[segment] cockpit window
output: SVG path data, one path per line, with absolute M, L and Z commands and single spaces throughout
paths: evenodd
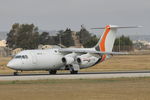
M 28 56 L 26 55 L 19 55 L 15 56 L 15 59 L 28 59 Z
M 22 58 L 25 59 L 25 55 L 22 55 Z
M 14 57 L 16 58 L 21 58 L 21 56 L 19 55 L 17 56 Z
M 25 58 L 28 59 L 28 57 L 29 56 L 25 55 Z

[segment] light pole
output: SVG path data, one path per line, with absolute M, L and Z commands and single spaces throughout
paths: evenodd
M 119 53 L 120 51 L 120 36 L 119 38 Z

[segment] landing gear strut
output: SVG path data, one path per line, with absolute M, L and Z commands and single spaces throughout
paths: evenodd
M 49 74 L 51 74 L 55 75 L 57 72 L 57 70 L 51 70 L 50 69 Z
M 72 74 L 78 74 L 78 71 L 75 71 L 73 70 L 69 72 Z
M 70 72 L 70 74 L 78 74 L 78 72 L 80 68 L 81 67 L 77 64 L 73 64 L 69 66 Z

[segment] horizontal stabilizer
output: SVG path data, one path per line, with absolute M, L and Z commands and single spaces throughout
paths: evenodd
M 110 28 L 118 28 L 116 29 L 123 28 L 141 28 L 143 26 L 120 26 L 114 25 L 110 25 Z M 98 28 L 90 28 L 93 29 L 105 29 L 107 27 L 100 27 Z

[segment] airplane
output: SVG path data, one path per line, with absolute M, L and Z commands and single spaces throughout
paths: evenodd
M 14 70 L 16 70 L 14 73 L 14 75 L 18 75 L 18 71 L 29 71 L 44 70 L 49 72 L 49 74 L 56 74 L 58 70 L 69 70 L 71 74 L 78 74 L 79 69 L 83 69 L 91 67 L 95 65 L 104 61 L 109 58 L 113 55 L 117 55 L 128 54 L 125 52 L 112 52 L 113 46 L 115 41 L 117 30 L 121 28 L 137 28 L 140 26 L 135 26 L 121 27 L 114 25 L 107 25 L 106 27 L 96 28 L 92 28 L 95 29 L 104 29 L 104 32 L 98 42 L 94 47 L 90 48 L 54 48 L 42 50 L 26 50 L 19 52 L 21 53 L 16 54 L 14 58 L 7 64 L 8 67 Z

